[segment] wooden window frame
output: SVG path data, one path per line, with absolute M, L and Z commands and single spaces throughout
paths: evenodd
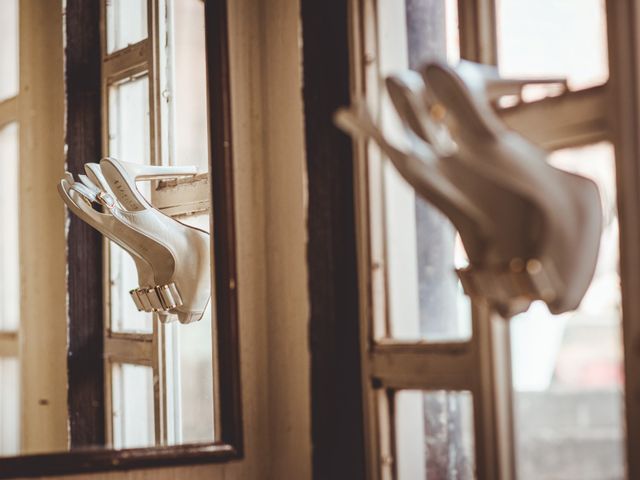
M 71 451 L 0 458 L 0 478 L 27 477 L 222 462 L 244 458 L 240 379 L 235 218 L 233 176 L 227 18 L 227 0 L 205 0 L 206 57 L 209 130 L 209 158 L 211 178 L 212 232 L 212 256 L 214 260 L 215 309 L 213 329 L 215 333 L 214 372 L 218 373 L 214 396 L 217 411 L 216 442 L 208 443 L 118 450 L 85 448 L 105 443 L 103 357 L 105 353 L 104 332 L 102 241 L 99 234 L 71 214 L 67 243 L 70 256 L 68 279 L 69 302 L 68 397 Z M 100 34 L 100 3 L 80 0 L 66 0 L 67 168 L 73 173 L 82 172 L 84 162 L 100 158 L 102 152 L 101 77 Z M 203 199 L 198 197 L 190 207 L 203 208 Z M 109 348 L 113 353 L 124 346 L 113 344 Z M 168 197 L 166 208 L 177 208 Z M 129 344 L 122 349 L 129 356 Z M 134 51 L 139 44 L 124 50 Z
M 356 210 L 360 299 L 360 333 L 366 466 L 366 478 L 389 480 L 396 477 L 393 441 L 393 422 L 388 403 L 393 391 L 405 389 L 472 391 L 474 404 L 475 460 L 477 479 L 516 479 L 511 384 L 509 325 L 482 304 L 472 305 L 472 338 L 468 341 L 436 343 L 379 340 L 375 332 L 386 331 L 388 321 L 385 300 L 384 246 L 374 239 L 382 235 L 384 227 L 379 220 L 381 206 L 373 193 L 380 160 L 370 157 L 371 149 L 365 142 L 357 141 L 354 145 Z M 621 277 L 623 285 L 623 308 L 622 327 L 624 336 L 627 467 L 629 478 L 640 476 L 640 461 L 633 452 L 639 444 L 640 406 L 640 351 L 632 346 L 640 343 L 640 327 L 635 319 L 640 308 L 632 293 L 640 287 L 639 221 L 633 216 L 640 208 L 638 199 L 640 144 L 635 133 L 640 126 L 640 66 L 636 58 L 639 43 L 640 11 L 629 2 L 607 1 L 610 77 L 606 84 L 503 110 L 499 113 L 506 123 L 551 150 L 586 145 L 605 140 L 612 141 L 615 147 L 621 231 Z M 352 98 L 373 97 L 379 80 L 377 32 L 378 6 L 392 3 L 373 0 L 351 0 L 349 13 L 351 64 L 350 81 Z M 458 0 L 461 58 L 495 65 L 497 60 L 495 0 Z M 560 113 L 550 119 L 544 112 L 550 104 Z
M 167 164 L 173 136 L 169 131 L 172 121 L 168 118 L 171 113 L 161 92 L 167 87 L 166 76 L 167 52 L 160 39 L 168 37 L 168 0 L 146 0 L 147 37 L 129 46 L 110 52 L 107 48 L 107 0 L 101 0 L 101 43 L 102 69 L 101 80 L 102 102 L 102 156 L 109 156 L 110 128 L 109 92 L 112 86 L 145 76 L 148 80 L 149 144 L 150 165 Z M 152 314 L 152 333 L 136 333 L 113 330 L 111 322 L 110 242 L 106 237 L 103 241 L 103 270 L 105 274 L 103 285 L 105 325 L 104 329 L 105 427 L 105 445 L 114 446 L 114 437 L 112 396 L 113 386 L 112 372 L 114 364 L 132 364 L 151 368 L 154 380 L 153 384 L 154 426 L 154 441 L 156 445 L 173 445 L 176 439 L 176 431 L 180 428 L 173 413 L 173 376 L 169 372 L 173 370 L 175 352 L 169 347 L 176 341 L 173 327 L 159 322 L 156 314 Z M 210 213 L 210 203 L 209 173 L 201 173 L 195 177 L 157 183 L 151 193 L 152 203 L 162 212 L 173 217 L 184 216 L 200 213 Z M 214 378 L 214 398 L 217 398 L 217 378 Z M 218 413 L 212 404 L 215 425 Z
M 0 100 L 0 131 L 14 123 L 19 126 L 20 122 L 20 117 L 18 108 L 20 93 L 18 90 L 15 95 L 4 99 Z M 19 345 L 20 323 L 18 318 L 18 324 L 16 330 L 0 329 L 0 358 L 19 358 Z M 18 15 L 19 18 L 19 10 Z
M 20 327 L 18 322 L 18 326 L 16 330 L 6 330 L 0 329 L 0 358 L 19 358 L 19 335 Z M 14 122 L 19 125 L 19 114 L 18 109 L 19 93 L 13 96 L 0 101 L 0 131 Z

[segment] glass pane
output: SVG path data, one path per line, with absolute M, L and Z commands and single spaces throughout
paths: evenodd
M 128 162 L 149 164 L 150 160 L 149 105 L 148 76 L 141 77 L 112 85 L 109 90 L 109 155 Z M 130 289 L 139 287 L 136 266 L 131 256 L 117 245 L 110 243 L 110 273 L 111 329 L 117 331 L 152 332 L 152 314 L 144 312 L 138 312 L 129 294 Z M 148 199 L 150 194 L 150 182 L 140 182 L 137 186 Z
M 147 0 L 107 0 L 107 52 L 110 53 L 136 43 L 147 38 Z
M 406 390 L 397 392 L 394 398 L 395 440 L 398 480 L 413 480 L 424 479 L 431 480 L 450 479 L 465 480 L 475 478 L 473 407 L 472 394 L 467 391 L 454 392 L 442 390 L 438 391 L 426 391 Z
M 119 246 L 110 241 L 109 246 L 110 276 L 110 304 L 111 326 L 112 331 L 121 332 L 129 332 L 152 333 L 153 323 L 153 314 L 137 310 L 129 294 L 130 290 L 139 287 L 138 276 L 136 266 L 131 256 Z
M 615 169 L 613 148 L 608 142 L 587 147 L 560 151 L 551 155 L 550 162 L 556 166 L 591 178 L 598 184 L 604 207 L 604 225 L 595 276 L 578 310 L 561 315 L 551 315 L 544 304 L 534 304 L 529 311 L 514 318 L 511 324 L 511 339 L 514 393 L 518 478 L 536 480 L 563 478 L 624 478 L 623 373 L 623 354 L 621 334 L 621 299 L 619 274 L 618 223 L 616 207 Z
M 19 229 L 18 218 L 19 214 L 18 197 L 19 174 L 18 143 L 19 130 L 17 123 L 12 123 L 0 129 L 0 167 L 2 171 L 0 178 L 0 222 L 2 226 L 2 233 L 0 237 L 0 330 L 7 330 L 14 331 L 18 329 L 20 306 L 19 244 Z
M 172 36 L 174 43 L 173 59 L 171 98 L 171 105 L 173 116 L 173 129 L 171 133 L 172 147 L 171 151 L 172 157 L 171 163 L 181 165 L 197 165 L 199 172 L 208 172 L 208 143 L 206 69 L 204 16 L 204 3 L 200 0 L 183 0 L 176 2 L 172 2 L 174 18 Z
M 180 376 L 182 419 L 182 441 L 186 443 L 209 442 L 214 441 L 213 364 L 212 340 L 211 323 L 211 304 L 201 321 L 184 326 L 179 329 L 180 359 Z
M 202 320 L 191 324 L 181 325 L 176 329 L 179 337 L 180 379 L 181 427 L 181 441 L 185 443 L 214 442 L 213 364 L 211 302 L 210 301 Z M 178 219 L 189 225 L 209 232 L 209 217 L 206 213 L 201 215 Z
M 450 63 L 456 63 L 460 58 L 459 28 L 458 17 L 458 7 L 457 0 L 405 0 L 409 64 L 411 69 L 418 69 L 421 64 L 435 56 L 446 57 Z
M 113 426 L 113 442 L 114 448 L 130 448 L 151 446 L 155 445 L 154 422 L 154 404 L 153 371 L 151 367 L 129 364 L 112 364 L 112 404 Z
M 464 294 L 454 270 L 461 265 L 465 256 L 454 227 L 439 211 L 414 194 L 414 190 L 404 182 L 391 165 L 387 163 L 385 171 L 386 222 L 391 336 L 400 340 L 457 341 L 468 339 L 471 334 L 471 316 L 470 303 Z M 383 60 L 385 73 L 409 68 L 418 69 L 425 60 L 437 56 L 446 56 L 452 63 L 460 59 L 457 2 L 453 0 L 406 0 L 406 25 L 399 26 L 394 30 L 402 32 L 406 27 L 407 61 L 403 63 L 395 58 L 398 47 L 387 51 L 388 60 Z M 398 132 L 398 126 L 389 122 L 383 127 L 392 136 Z M 396 116 L 389 111 L 387 118 Z
M 17 95 L 19 90 L 19 62 L 18 39 L 19 18 L 18 17 L 18 0 L 2 0 L 0 3 L 0 101 Z
M 109 89 L 109 154 L 117 159 L 129 162 L 149 164 L 150 160 L 150 124 L 149 101 L 149 89 L 148 76 L 144 75 L 137 78 L 114 84 Z
M 497 28 L 499 63 L 501 71 L 504 75 L 522 76 L 556 76 L 567 77 L 572 90 L 605 83 L 608 77 L 608 62 L 606 28 L 605 0 L 539 0 L 533 2 L 529 0 L 498 0 L 497 5 Z
M 20 407 L 19 394 L 20 390 L 18 360 L 17 358 L 0 357 L 0 455 L 15 455 L 19 453 L 20 449 Z

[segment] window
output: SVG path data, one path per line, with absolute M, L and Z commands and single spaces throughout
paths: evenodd
M 150 200 L 164 212 L 182 222 L 210 231 L 209 198 L 206 65 L 204 3 L 199 0 L 187 1 L 107 2 L 102 75 L 104 111 L 104 154 L 129 162 L 160 165 L 197 165 L 200 173 L 195 178 L 139 184 Z M 210 306 L 201 321 L 188 325 L 162 324 L 155 314 L 137 311 L 129 296 L 129 291 L 138 287 L 136 266 L 130 256 L 116 244 L 106 241 L 105 253 L 108 276 L 106 280 L 105 370 L 108 442 L 118 448 L 215 441 L 212 316 Z
M 49 3 L 10 0 L 0 3 L 0 161 L 3 169 L 0 214 L 3 226 L 0 244 L 0 388 L 0 477 L 36 476 L 176 464 L 228 461 L 242 456 L 242 439 L 237 327 L 234 211 L 227 57 L 226 3 L 208 0 L 187 2 L 143 1 L 60 2 L 62 9 L 52 13 Z M 157 164 L 196 163 L 202 173 L 194 178 L 139 185 L 164 214 L 212 232 L 213 291 L 210 311 L 205 319 L 187 329 L 160 324 L 155 317 L 139 315 L 125 296 L 136 275 L 123 253 L 103 243 L 99 234 L 73 215 L 67 215 L 54 187 L 64 170 L 82 174 L 85 161 L 97 161 L 104 153 L 132 161 Z M 170 94 L 178 82 L 189 84 L 189 94 L 180 97 L 180 107 Z M 187 80 L 173 65 L 186 55 L 191 63 Z M 195 132 L 193 137 L 176 139 L 177 123 Z M 120 449 L 137 448 L 135 454 Z
M 389 136 L 395 136 L 397 124 L 381 81 L 390 72 L 416 68 L 434 55 L 454 63 L 460 58 L 497 65 L 504 76 L 567 77 L 570 91 L 561 95 L 538 87 L 524 90 L 525 104 L 499 107 L 506 124 L 549 149 L 552 165 L 593 178 L 600 188 L 605 218 L 598 268 L 589 291 L 577 311 L 553 317 L 543 305 L 534 304 L 530 310 L 507 323 L 481 303 L 473 304 L 463 293 L 453 269 L 465 264 L 465 255 L 455 231 L 446 218 L 415 194 L 372 143 L 355 145 L 361 237 L 359 257 L 367 273 L 360 283 L 365 309 L 362 315 L 365 404 L 369 432 L 368 465 L 371 478 L 512 478 L 527 479 L 604 477 L 623 478 L 631 460 L 625 456 L 623 347 L 618 228 L 616 176 L 621 160 L 614 127 L 606 118 L 607 93 L 603 85 L 610 81 L 608 51 L 622 44 L 607 44 L 607 12 L 603 1 L 532 2 L 507 0 L 469 2 L 409 0 L 402 2 L 362 2 L 353 30 L 355 95 L 363 96 Z
M 3 225 L 3 232 L 0 238 L 0 392 L 7 392 L 0 400 L 0 455 L 8 455 L 18 453 L 21 439 L 19 417 L 20 393 L 19 358 L 20 295 L 19 236 L 18 209 L 19 120 L 16 106 L 19 91 L 18 38 L 18 0 L 11 0 L 0 3 L 0 56 L 4 61 L 0 65 L 0 167 L 3 173 L 0 179 L 0 219 Z

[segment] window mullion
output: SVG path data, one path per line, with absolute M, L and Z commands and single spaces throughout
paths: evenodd
M 138 69 L 151 63 L 151 44 L 149 39 L 145 39 L 120 51 L 106 57 L 103 64 L 103 77 L 110 78 L 117 76 L 121 76 L 123 73 L 133 69 Z
M 477 376 L 474 366 L 476 361 L 476 356 L 470 345 L 459 344 L 437 346 L 437 348 L 429 348 L 437 345 L 414 345 L 378 346 L 373 349 L 369 355 L 370 371 L 376 386 L 394 389 L 413 389 L 432 390 L 436 389 L 453 390 L 473 390 Z
M 472 342 L 478 355 L 475 360 L 475 373 L 478 379 L 477 387 L 474 391 L 475 446 L 478 478 L 507 480 L 515 477 L 515 459 L 511 394 L 512 388 L 510 360 L 510 341 L 509 324 L 500 318 L 483 305 L 473 305 L 473 335 Z M 458 0 L 461 58 L 491 65 L 497 65 L 497 41 L 495 0 Z
M 510 331 L 508 321 L 499 317 L 486 306 L 475 305 L 474 310 L 474 321 L 473 325 L 475 344 L 474 369 L 473 374 L 476 379 L 475 387 L 472 391 L 474 398 L 474 410 L 476 465 L 479 479 L 493 480 L 494 479 L 507 480 L 515 478 L 515 456 L 513 426 L 511 370 L 510 349 Z
M 203 173 L 192 178 L 180 179 L 169 182 L 161 182 L 159 188 L 153 192 L 154 206 L 167 215 L 172 216 L 192 214 L 198 212 L 205 212 L 209 210 L 210 206 L 210 185 L 207 173 Z
M 555 150 L 592 144 L 605 140 L 610 137 L 607 113 L 609 97 L 606 86 L 602 85 L 578 91 L 569 91 L 559 96 L 549 97 L 535 102 L 525 103 L 499 111 L 500 116 L 507 126 L 519 132 L 530 140 L 548 150 Z
M 147 365 L 151 363 L 153 355 L 152 350 L 152 344 L 153 340 L 151 335 L 132 335 L 123 334 L 119 335 L 113 335 L 105 337 L 105 356 L 111 359 L 116 359 L 125 363 L 143 364 Z
M 18 96 L 15 96 L 0 102 L 0 128 L 7 124 L 18 120 Z
M 19 352 L 18 343 L 18 336 L 17 332 L 6 332 L 2 331 L 0 334 L 0 357 L 17 357 Z
M 460 50 L 461 58 L 482 63 L 494 65 L 497 64 L 497 52 L 496 31 L 495 0 L 458 0 L 460 41 Z
M 148 92 L 149 108 L 149 131 L 150 163 L 156 165 L 162 164 L 160 144 L 161 126 L 159 99 L 160 79 L 159 62 L 162 40 L 158 38 L 160 29 L 160 3 L 164 0 L 147 0 L 147 13 L 148 49 L 147 53 L 148 63 L 149 88 Z M 154 382 L 154 417 L 156 444 L 161 445 L 167 445 L 169 438 L 169 409 L 167 375 L 167 335 L 171 334 L 165 326 L 159 322 L 155 314 L 153 320 L 153 348 L 152 363 Z

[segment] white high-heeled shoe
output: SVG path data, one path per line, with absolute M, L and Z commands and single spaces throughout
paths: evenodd
M 521 89 L 517 82 L 509 89 L 507 80 L 500 82 L 495 79 L 495 69 L 463 61 L 456 69 L 438 61 L 427 64 L 422 72 L 427 87 L 438 101 L 443 113 L 438 120 L 449 130 L 456 147 L 455 157 L 464 168 L 458 170 L 459 178 L 468 178 L 469 174 L 486 185 L 482 190 L 464 189 L 468 196 L 482 208 L 482 201 L 499 192 L 513 199 L 520 198 L 523 204 L 511 212 L 511 219 L 501 235 L 507 244 L 528 246 L 517 257 L 505 251 L 488 265 L 459 272 L 465 288 L 471 294 L 482 294 L 493 289 L 491 281 L 503 276 L 506 280 L 502 284 L 510 283 L 514 292 L 544 300 L 552 313 L 560 313 L 577 308 L 592 279 L 596 263 L 602 223 L 601 204 L 597 187 L 591 180 L 555 168 L 546 163 L 547 153 L 518 134 L 507 129 L 498 117 L 492 105 L 500 91 L 513 94 L 515 88 Z M 494 202 L 495 215 L 500 218 L 508 205 L 503 202 Z M 508 225 L 519 216 L 521 220 L 520 226 Z M 542 83 L 537 79 L 529 83 Z M 554 78 L 548 83 L 558 83 Z M 501 86 L 492 90 L 491 85 Z M 520 231 L 524 236 L 515 235 Z
M 135 260 L 141 286 L 130 293 L 139 310 L 158 312 L 165 321 L 167 313 L 176 314 L 181 324 L 200 320 L 210 300 L 209 238 L 206 232 L 190 227 L 162 214 L 151 206 L 136 188 L 134 178 L 127 172 L 128 168 L 139 178 L 149 179 L 196 174 L 195 170 L 178 167 L 152 167 L 124 164 L 114 159 L 102 159 L 100 166 L 87 166 L 86 171 L 100 187 L 96 186 L 88 177 L 80 176 L 84 184 L 75 183 L 69 173 L 60 183 L 58 189 L 63 199 L 74 213 L 126 250 Z M 102 205 L 106 213 L 98 212 L 91 206 L 92 202 Z
M 490 244 L 482 256 L 469 255 L 470 262 L 477 266 L 491 265 L 496 259 L 504 257 L 514 258 L 523 255 L 531 250 L 531 240 L 526 227 L 523 223 L 528 221 L 527 211 L 533 208 L 525 199 L 506 190 L 496 188 L 482 176 L 468 170 L 466 163 L 455 155 L 458 148 L 447 126 L 438 120 L 444 112 L 443 107 L 434 103 L 438 101 L 426 86 L 420 75 L 411 70 L 398 75 L 392 75 L 386 79 L 386 86 L 393 104 L 413 145 L 427 142 L 432 148 L 437 159 L 435 163 L 439 175 L 434 180 L 439 182 L 448 181 L 460 191 L 459 195 L 463 196 L 477 209 L 483 212 L 491 222 L 483 234 L 489 237 Z M 501 80 L 500 85 L 501 90 L 510 94 L 523 87 L 523 80 L 516 79 L 512 88 L 508 88 L 508 80 Z M 406 178 L 411 172 L 400 172 Z M 469 244 L 470 238 L 463 239 L 463 243 Z M 425 196 L 427 192 L 418 191 Z M 477 232 L 470 236 L 478 236 Z
M 175 320 L 175 316 L 169 315 L 177 312 L 160 310 L 154 300 L 154 293 L 148 291 L 148 286 L 154 285 L 153 270 L 144 262 L 139 260 L 136 256 L 132 255 L 135 263 L 140 287 L 129 292 L 139 311 L 156 312 L 161 323 L 168 323 Z M 196 166 L 167 166 L 143 165 L 122 161 L 118 161 L 134 181 L 143 181 L 169 179 L 194 176 L 198 174 Z M 86 163 L 84 167 L 86 175 L 78 175 L 79 179 L 86 185 L 110 194 L 116 201 L 120 208 L 126 210 L 117 200 L 102 172 L 99 163 Z
M 414 138 L 409 147 L 410 151 L 402 150 L 387 139 L 374 123 L 364 103 L 355 101 L 350 109 L 339 109 L 335 116 L 335 123 L 346 132 L 354 136 L 373 139 L 403 177 L 419 194 L 447 216 L 459 232 L 469 259 L 480 259 L 485 257 L 487 247 L 492 244 L 491 233 L 495 230 L 491 216 L 477 208 L 460 189 L 447 178 L 440 169 L 442 160 L 435 155 L 430 146 L 421 140 Z
M 491 143 L 504 160 L 500 166 L 503 182 L 497 182 L 491 171 L 491 161 L 484 162 L 485 156 L 497 153 L 476 148 L 477 137 L 486 139 L 487 127 L 481 121 L 463 127 L 447 122 L 448 104 L 414 72 L 405 73 L 388 78 L 386 84 L 392 102 L 405 126 L 412 153 L 402 152 L 390 145 L 361 105 L 353 107 L 349 116 L 341 111 L 336 118 L 338 125 L 350 133 L 367 136 L 378 143 L 404 178 L 426 199 L 448 216 L 459 232 L 470 261 L 470 267 L 458 272 L 466 292 L 472 296 L 482 297 L 504 316 L 508 317 L 526 310 L 533 299 L 543 299 L 555 314 L 576 308 L 592 276 L 599 239 L 598 214 L 585 214 L 599 204 L 594 186 L 586 179 L 555 170 L 550 174 L 544 161 L 546 154 L 533 145 L 529 151 L 521 147 L 508 150 L 516 136 L 517 142 L 527 142 L 502 128 L 491 139 Z M 587 257 L 580 266 L 557 258 L 569 253 L 568 230 L 553 231 L 557 222 L 548 222 L 549 210 L 543 210 L 535 197 L 510 184 L 511 176 L 517 162 L 540 163 L 545 167 L 533 167 L 535 175 L 529 179 L 525 168 L 516 183 L 539 182 L 551 175 L 556 185 L 571 183 L 579 193 L 567 194 L 557 187 L 547 191 L 545 195 L 553 195 L 565 208 L 563 214 L 570 212 L 583 216 L 577 225 L 568 226 L 587 233 L 578 242 Z M 558 79 L 509 80 L 499 78 L 495 68 L 481 66 L 474 74 L 484 73 L 484 82 L 475 81 L 473 90 L 483 102 L 483 106 L 490 111 L 502 95 L 519 95 L 525 85 L 564 82 Z M 456 117 L 462 125 L 471 114 L 467 110 Z M 488 121 L 497 129 L 502 123 L 492 118 Z
M 522 214 L 525 210 L 522 199 L 503 191 L 498 191 L 488 197 L 485 193 L 486 182 L 474 175 L 463 175 L 456 157 L 438 157 L 421 138 L 428 138 L 424 130 L 411 135 L 410 145 L 414 148 L 411 152 L 402 151 L 392 145 L 374 124 L 365 107 L 357 102 L 348 110 L 340 110 L 336 115 L 336 124 L 354 136 L 374 139 L 403 177 L 419 194 L 447 216 L 459 233 L 468 258 L 475 271 L 492 271 L 490 266 L 504 256 L 512 258 L 530 250 L 526 229 L 520 224 L 527 221 L 528 216 Z M 501 315 L 508 317 L 527 309 L 532 300 L 513 289 L 512 279 L 500 275 L 499 281 L 491 279 L 483 284 L 492 287 L 483 291 L 483 296 Z M 467 285 L 467 270 L 462 270 L 457 273 Z M 514 232 L 521 235 L 514 243 Z M 505 229 L 514 229 L 505 235 Z

